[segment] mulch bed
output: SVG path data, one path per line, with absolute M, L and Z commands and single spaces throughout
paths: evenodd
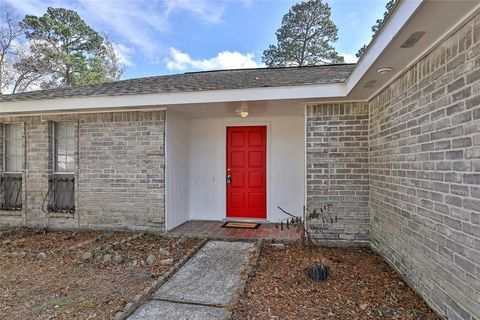
M 98 237 L 101 232 L 63 232 L 37 233 L 24 228 L 20 233 L 0 239 L 0 319 L 4 316 L 9 319 L 110 319 L 138 294 L 151 284 L 153 280 L 167 271 L 189 251 L 199 240 L 186 238 L 176 239 L 147 234 L 135 235 L 124 233 L 115 233 L 101 241 L 92 241 L 79 247 L 75 246 Z M 155 256 L 155 262 L 146 263 L 149 255 Z M 165 259 L 173 259 L 167 263 L 161 263 Z
M 258 265 L 248 282 L 245 292 L 234 309 L 232 319 L 373 319 L 440 319 L 404 282 L 398 274 L 376 254 L 368 248 L 351 247 L 347 248 L 317 248 L 311 256 L 294 245 L 289 245 L 283 250 L 276 249 L 267 243 L 263 247 Z M 321 257 L 331 266 L 331 275 L 328 281 L 321 283 L 312 283 L 306 274 L 305 268 L 311 263 L 320 263 Z

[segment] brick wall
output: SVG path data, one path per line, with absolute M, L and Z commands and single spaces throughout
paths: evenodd
M 311 226 L 312 230 L 316 237 L 322 240 L 349 241 L 362 241 L 369 240 L 370 221 L 368 203 L 369 188 L 368 169 L 368 105 L 364 103 L 347 103 L 343 104 L 324 104 L 307 106 L 306 115 L 307 189 L 307 210 L 317 209 L 331 203 L 330 213 L 337 217 L 337 222 L 327 225 L 325 232 L 315 232 L 314 230 L 318 225 L 318 221 L 312 221 Z
M 23 179 L 24 191 L 23 208 L 22 212 L 0 211 L 0 224 L 11 224 L 53 228 L 58 229 L 78 228 L 89 229 L 119 229 L 163 231 L 164 221 L 164 111 L 157 112 L 126 112 L 68 115 L 53 115 L 0 118 L 1 123 L 21 122 L 25 125 L 25 160 Z M 77 144 L 75 156 L 76 167 L 75 178 L 75 213 L 46 213 L 42 207 L 53 171 L 52 136 L 53 121 L 73 121 L 76 125 L 76 140 Z
M 440 313 L 451 319 L 477 319 L 480 315 L 480 83 L 480 16 L 477 16 L 404 74 L 389 87 L 370 102 L 370 204 L 372 224 L 372 245 L 402 273 L 413 287 Z

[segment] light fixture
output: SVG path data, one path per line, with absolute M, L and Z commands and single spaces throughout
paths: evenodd
M 235 110 L 236 114 L 242 118 L 246 118 L 249 114 L 249 110 L 247 105 L 245 104 L 247 103 L 242 103 L 240 107 Z
M 393 69 L 389 67 L 384 67 L 377 69 L 377 73 L 382 74 L 386 74 L 390 73 Z

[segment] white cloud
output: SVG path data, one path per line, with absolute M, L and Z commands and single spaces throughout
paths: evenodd
M 126 66 L 132 66 L 136 65 L 132 62 L 132 56 L 135 52 L 135 49 L 120 43 L 113 43 L 113 46 L 117 55 L 118 55 L 120 63 Z
M 170 32 L 170 22 L 173 18 L 173 14 L 183 11 L 189 13 L 192 17 L 208 23 L 217 23 L 221 21 L 224 15 L 225 3 L 218 3 L 217 1 L 199 0 L 119 0 L 114 2 L 108 1 L 79 0 L 75 1 L 47 0 L 5 0 L 22 15 L 27 14 L 41 15 L 46 12 L 47 6 L 64 7 L 77 11 L 84 20 L 98 31 L 103 31 L 111 35 L 114 40 L 136 48 L 136 52 L 151 60 L 156 58 L 165 48 L 165 44 L 160 39 L 159 34 Z
M 233 52 L 228 50 L 220 52 L 214 57 L 206 59 L 192 59 L 189 54 L 182 52 L 175 48 L 170 48 L 170 58 L 165 59 L 166 67 L 170 70 L 183 70 L 190 69 L 203 70 L 226 69 L 253 68 L 264 67 L 263 63 L 257 63 L 254 59 L 255 55 L 252 53 L 243 54 L 235 51 Z
M 355 63 L 359 60 L 358 59 L 354 54 L 346 53 L 339 53 L 340 56 L 344 57 L 345 63 Z
M 181 10 L 189 12 L 192 14 L 209 23 L 217 23 L 221 21 L 224 13 L 225 8 L 225 4 L 220 2 L 216 1 L 211 2 L 206 0 L 165 0 L 166 8 L 166 16 L 169 16 L 172 12 Z

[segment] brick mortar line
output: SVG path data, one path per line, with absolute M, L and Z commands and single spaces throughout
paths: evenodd
M 240 300 L 241 296 L 245 293 L 247 282 L 254 270 L 258 264 L 259 259 L 263 245 L 264 241 L 261 239 L 256 242 L 255 248 L 256 250 L 255 257 L 252 259 L 244 270 L 245 272 L 241 275 L 240 284 L 233 297 L 230 302 L 226 305 L 227 313 L 227 319 L 231 319 L 233 314 L 234 308 Z
M 171 268 L 165 273 L 157 279 L 152 282 L 150 286 L 145 288 L 142 293 L 135 296 L 132 302 L 126 304 L 123 311 L 117 312 L 114 318 L 116 320 L 122 320 L 126 319 L 131 315 L 141 306 L 164 284 L 195 254 L 209 241 L 206 239 L 202 239 L 201 242 L 194 247 L 182 258 Z

